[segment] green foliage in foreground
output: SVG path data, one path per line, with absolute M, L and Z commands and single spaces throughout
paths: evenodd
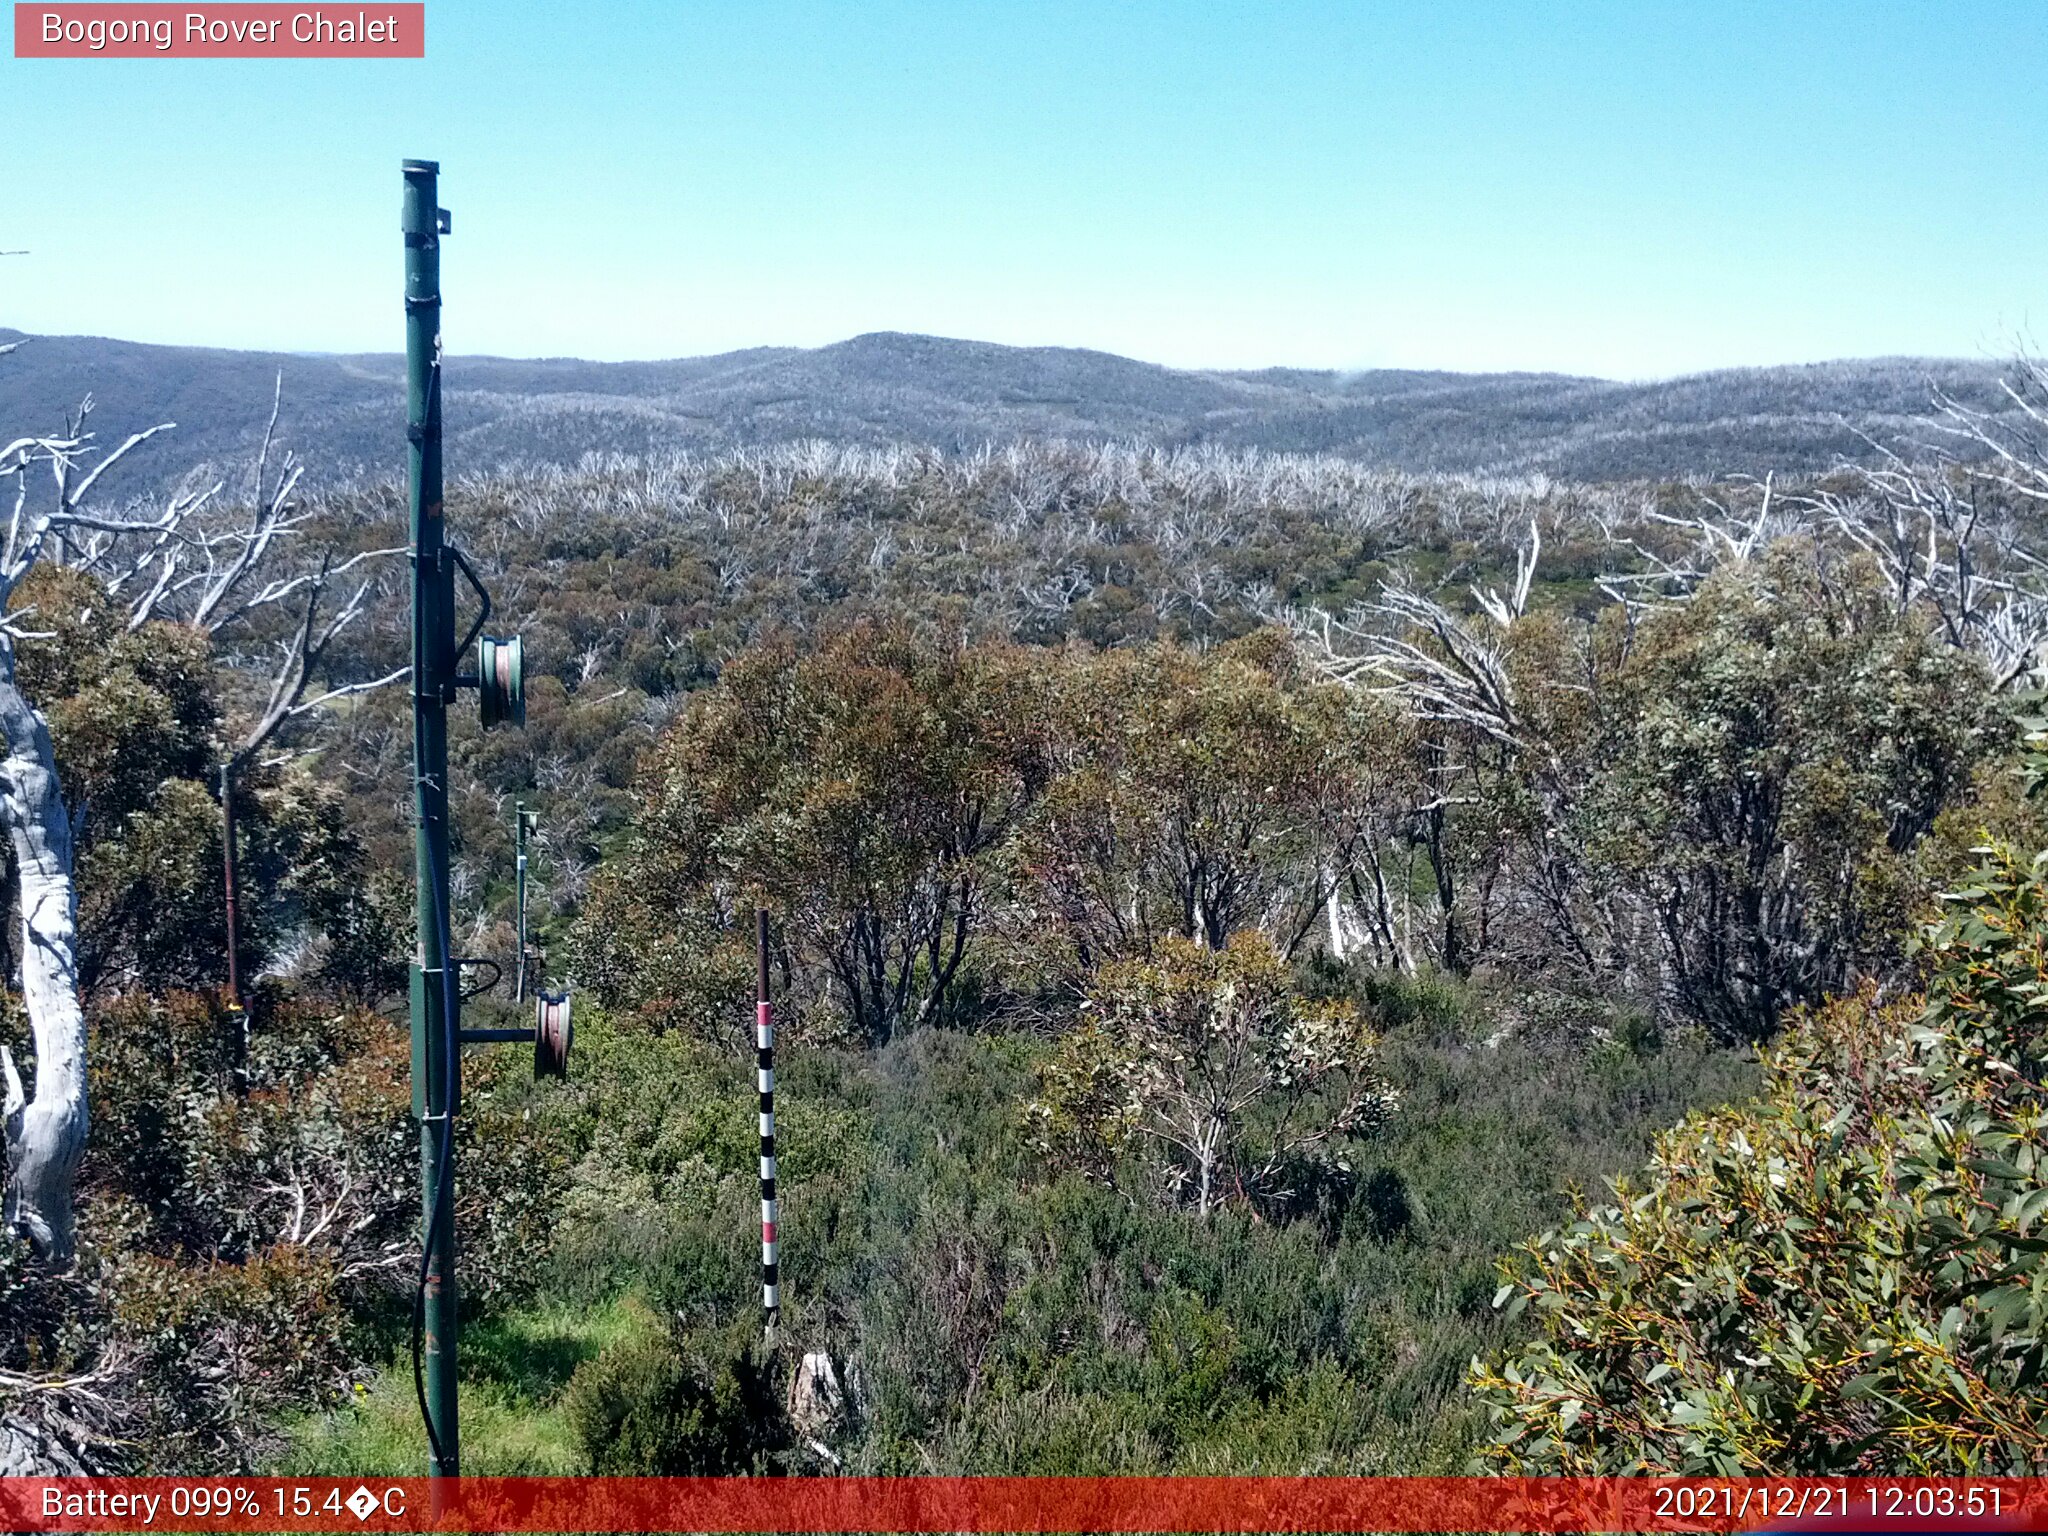
M 606 1351 L 571 1379 L 565 1411 L 592 1472 L 630 1476 L 647 1471 L 731 1475 L 762 1471 L 786 1442 L 777 1359 L 769 1349 L 753 1342 L 753 1320 L 743 1319 L 707 1352 L 685 1349 L 672 1337 L 636 1338 Z
M 360 1009 L 324 1004 L 265 980 L 251 992 L 247 1093 L 236 1091 L 238 1027 L 216 993 L 119 994 L 91 1010 L 90 1099 L 94 1140 L 81 1183 L 82 1251 L 76 1269 L 58 1274 L 32 1262 L 24 1245 L 0 1242 L 0 1411 L 57 1427 L 96 1467 L 195 1474 L 242 1470 L 274 1454 L 279 1420 L 348 1399 L 405 1324 L 418 1221 L 417 1131 L 409 1113 L 406 1037 L 390 1020 Z M 531 1276 L 530 1254 L 545 1247 L 551 1173 L 544 1154 L 490 1084 L 474 1078 L 465 1102 L 462 1279 L 465 1303 L 483 1310 L 519 1299 Z
M 1632 1164 L 1654 1128 L 1747 1086 L 1747 1066 L 1731 1054 L 1672 1044 L 1659 1051 L 1473 1045 L 1484 1028 L 1471 995 L 1439 986 L 1393 989 L 1382 979 L 1361 1003 L 1386 1028 L 1381 1066 L 1404 1094 L 1383 1135 L 1357 1150 L 1351 1180 L 1323 1187 L 1308 1212 L 1282 1224 L 1233 1207 L 1205 1222 L 1048 1169 L 1027 1144 L 1021 1112 L 1046 1044 L 923 1030 L 875 1053 L 791 1048 L 779 1074 L 785 1315 L 780 1356 L 750 1367 L 744 1341 L 759 1322 L 751 1063 L 675 1034 L 657 1035 L 594 1015 L 580 1028 L 578 1078 L 533 1093 L 533 1124 L 571 1171 L 561 1219 L 535 1277 L 553 1312 L 509 1310 L 473 1329 L 464 1347 L 473 1377 L 465 1451 L 472 1466 L 685 1473 L 749 1463 L 826 1471 L 814 1452 L 778 1450 L 778 1407 L 805 1351 L 828 1351 L 850 1399 L 832 1422 L 807 1431 L 856 1472 L 1035 1473 L 1449 1471 L 1461 1466 L 1479 1426 L 1460 1378 L 1471 1355 L 1500 1341 L 1504 1324 L 1489 1308 L 1495 1255 L 1561 1213 L 1563 1185 Z M 402 1355 L 359 1407 L 298 1442 L 293 1466 L 336 1473 L 389 1466 L 412 1386 Z M 647 1320 L 519 1374 L 479 1350 L 495 1333 L 585 1313 Z M 753 1367 L 770 1373 L 751 1441 L 719 1402 L 762 1390 L 743 1378 Z
M 628 1299 L 606 1304 L 565 1308 L 537 1304 L 522 1310 L 476 1319 L 465 1330 L 462 1343 L 462 1423 L 465 1472 L 474 1475 L 530 1476 L 575 1475 L 587 1469 L 587 1459 L 565 1409 L 563 1393 L 578 1367 L 610 1348 L 661 1337 L 660 1322 L 643 1305 Z M 303 1415 L 286 1426 L 286 1449 L 271 1470 L 284 1474 L 321 1475 L 341 1469 L 366 1475 L 414 1476 L 427 1464 L 427 1443 L 419 1417 L 409 1363 L 402 1359 L 374 1378 L 355 1387 L 348 1401 L 324 1412 Z
M 2048 1093 L 2048 853 L 2028 864 L 1997 850 L 1927 939 L 1928 995 L 1884 1005 L 1868 994 L 1843 1000 L 1803 1021 L 1766 1059 L 1764 1092 L 1756 1103 L 1701 1115 L 1660 1138 L 1647 1175 L 1615 1187 L 1617 1204 L 1580 1210 L 1576 1224 L 1534 1242 L 1500 1294 L 1510 1313 L 1533 1312 L 1543 1337 L 1473 1371 L 1495 1426 L 1492 1463 L 1517 1472 L 2034 1473 L 2048 1462 L 2048 1222 Z

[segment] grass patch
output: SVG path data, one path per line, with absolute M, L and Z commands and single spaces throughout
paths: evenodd
M 534 1308 L 482 1319 L 465 1331 L 462 1343 L 461 1431 L 464 1473 L 486 1476 L 576 1475 L 585 1471 L 583 1456 L 561 1410 L 561 1395 L 576 1367 L 622 1339 L 658 1336 L 661 1322 L 642 1300 L 632 1296 L 579 1308 Z M 409 1354 L 402 1354 L 357 1391 L 353 1401 L 334 1410 L 304 1416 L 284 1426 L 288 1443 L 274 1470 L 286 1476 L 420 1475 L 429 1454 L 416 1400 Z

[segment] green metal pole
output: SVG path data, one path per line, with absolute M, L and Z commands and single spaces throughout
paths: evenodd
M 405 245 L 410 534 L 413 583 L 413 677 L 418 939 L 418 958 L 412 989 L 414 1103 L 421 1130 L 424 1262 L 421 1331 L 421 1390 L 431 1446 L 430 1473 L 437 1478 L 459 1475 L 456 1365 L 459 1325 L 455 1267 L 453 1124 L 459 1085 L 459 998 L 449 966 L 447 709 L 456 687 L 452 562 L 444 552 L 441 441 L 441 356 L 438 240 L 447 225 L 438 205 L 438 166 L 433 162 L 405 161 L 402 227 Z

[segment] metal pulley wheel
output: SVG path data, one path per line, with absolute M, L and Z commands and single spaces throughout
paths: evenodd
M 521 637 L 499 638 L 485 636 L 478 641 L 478 682 L 482 725 L 487 729 L 502 722 L 524 727 L 523 656 Z
M 543 991 L 537 995 L 534 1070 L 535 1079 L 550 1076 L 566 1079 L 568 1057 L 573 1035 L 570 999 L 568 992 L 551 993 Z

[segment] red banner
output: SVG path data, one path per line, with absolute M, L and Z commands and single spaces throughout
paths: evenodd
M 66 3 L 14 5 L 16 58 L 424 58 L 424 3 L 368 3 L 298 5 L 269 3 L 179 4 Z
M 1197 1532 L 1721 1532 L 1802 1529 L 1895 1532 L 2048 1529 L 2048 1479 L 2006 1479 L 1040 1478 L 466 1478 L 435 1484 L 423 1479 L 0 1479 L 0 1528 L 9 1531 L 283 1532 Z

